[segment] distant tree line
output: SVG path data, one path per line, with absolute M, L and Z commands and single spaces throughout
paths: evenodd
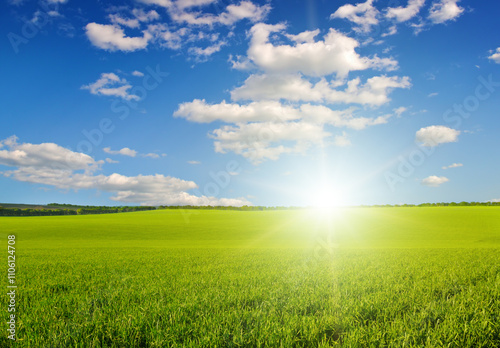
M 8 208 L 0 207 L 0 216 L 46 216 L 69 215 L 105 214 L 110 213 L 133 212 L 138 211 L 155 210 L 157 207 L 149 206 L 129 206 L 119 207 L 97 206 L 86 206 L 78 209 L 74 209 L 76 207 L 80 207 L 82 206 L 77 206 L 52 203 L 46 206 L 71 206 L 73 209 L 30 209 Z
M 253 211 L 265 211 L 288 210 L 306 209 L 309 207 L 261 206 L 242 206 L 238 207 L 234 206 L 196 206 L 190 205 L 178 206 L 168 206 L 164 205 L 156 207 L 154 206 L 120 206 L 116 207 L 106 206 L 85 206 L 66 204 L 50 203 L 45 206 L 56 208 L 54 209 L 48 209 L 44 208 L 38 209 L 31 209 L 7 208 L 0 206 L 0 216 L 44 216 L 75 215 L 102 214 L 143 211 L 162 209 L 169 209 L 173 210 L 178 209 L 218 210 Z M 458 206 L 500 206 L 500 202 L 461 202 L 457 203 L 453 202 L 448 203 L 443 202 L 439 203 L 424 203 L 416 205 L 412 204 L 386 205 L 362 205 L 358 207 L 386 207 L 390 208 L 397 207 L 435 207 Z M 65 207 L 65 209 L 56 209 L 59 207 Z
M 99 206 L 95 207 L 89 207 L 81 208 L 77 209 L 78 215 L 95 214 L 101 214 L 116 213 L 129 212 L 144 211 L 151 210 L 155 210 L 158 208 L 151 206 L 132 206 L 116 207 Z
M 272 207 L 274 206 L 269 207 L 265 206 L 248 206 L 246 205 L 238 207 L 236 206 L 199 206 L 186 205 L 182 206 L 159 206 L 158 209 L 186 209 L 209 210 L 226 210 L 249 211 L 256 211 L 279 210 L 286 210 L 301 209 L 305 209 L 302 207 L 290 207 L 280 206 Z
M 0 216 L 46 216 L 69 215 L 77 215 L 77 212 L 75 210 L 65 209 L 30 209 L 8 208 L 0 207 Z
M 363 206 L 361 207 L 435 207 L 458 206 L 500 206 L 500 202 L 467 202 L 463 201 L 458 203 L 454 202 L 448 202 L 450 203 L 445 202 L 435 203 L 424 203 L 416 205 L 412 204 L 389 205 L 389 204 L 385 205 L 381 205 Z

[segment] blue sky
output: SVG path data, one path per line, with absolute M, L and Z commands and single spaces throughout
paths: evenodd
M 0 130 L 0 201 L 14 203 L 64 203 L 102 205 L 172 204 L 215 205 L 343 205 L 500 200 L 500 169 L 498 137 L 500 129 L 500 44 L 498 18 L 500 3 L 493 1 L 422 0 L 349 2 L 341 1 L 313 1 L 144 0 L 115 2 L 60 0 L 2 2 L 1 14 L 2 126 Z

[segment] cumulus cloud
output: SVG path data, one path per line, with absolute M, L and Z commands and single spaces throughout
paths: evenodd
M 215 27 L 230 27 L 239 21 L 246 20 L 252 23 L 263 20 L 271 9 L 270 5 L 257 5 L 250 1 L 245 0 L 235 4 L 230 4 L 225 7 L 213 0 L 141 0 L 142 4 L 163 7 L 161 12 L 165 12 L 171 19 L 161 21 L 161 15 L 155 10 L 147 11 L 141 8 L 128 9 L 120 8 L 108 16 L 110 24 L 88 23 L 85 28 L 87 37 L 93 45 L 104 50 L 128 52 L 145 49 L 151 44 L 175 50 L 187 47 L 189 53 L 195 55 L 199 61 L 203 61 L 216 52 L 220 51 L 221 47 L 228 43 L 224 40 L 217 41 L 219 33 L 213 33 Z M 202 48 L 196 43 L 208 39 L 212 44 L 206 47 Z M 128 36 L 126 30 L 140 31 L 143 35 Z M 208 5 L 217 6 L 220 10 L 213 13 L 212 9 L 206 9 Z
M 452 164 L 447 166 L 443 166 L 442 169 L 447 170 L 445 169 L 456 168 L 461 167 L 464 165 L 461 163 L 454 163 Z
M 273 100 L 308 101 L 332 103 L 338 103 L 372 105 L 381 105 L 390 101 L 388 94 L 395 88 L 409 88 L 411 84 L 408 77 L 398 77 L 376 76 L 368 79 L 365 84 L 361 84 L 361 79 L 358 78 L 348 81 L 346 88 L 342 91 L 334 87 L 338 85 L 337 81 L 329 82 L 323 78 L 314 85 L 308 80 L 297 74 L 274 74 L 270 75 L 266 74 L 251 75 L 245 82 L 244 85 L 235 89 L 231 93 L 232 100 Z
M 444 177 L 433 176 L 429 176 L 421 181 L 421 184 L 425 186 L 432 187 L 437 187 L 444 183 L 448 182 L 449 180 L 448 178 Z
M 312 122 L 319 124 L 327 124 L 339 128 L 343 127 L 356 130 L 360 130 L 370 126 L 378 125 L 387 123 L 391 115 L 387 115 L 375 117 L 355 117 L 353 114 L 353 109 L 339 110 L 333 110 L 323 105 L 303 104 L 300 109 L 302 117 L 305 121 Z
M 100 164 L 91 157 L 85 154 L 73 152 L 56 144 L 52 143 L 33 144 L 27 143 L 19 144 L 17 136 L 13 136 L 1 141 L 0 142 L 0 164 L 8 166 L 28 167 L 36 171 L 50 170 L 63 171 L 83 171 L 89 173 L 93 172 L 99 168 Z
M 105 25 L 92 22 L 86 25 L 86 35 L 93 45 L 102 49 L 112 51 L 120 50 L 129 52 L 138 50 L 145 49 L 152 38 L 152 35 L 147 31 L 143 31 L 143 37 L 129 37 L 125 35 L 124 30 L 115 24 L 109 25 Z
M 433 147 L 439 144 L 444 143 L 457 142 L 460 131 L 443 126 L 431 126 L 423 128 L 416 132 L 416 141 L 423 144 L 423 146 Z
M 500 47 L 499 47 L 495 50 L 497 51 L 490 56 L 488 58 L 498 64 L 500 64 Z
M 276 101 L 264 101 L 254 102 L 244 105 L 223 102 L 219 104 L 207 104 L 205 100 L 194 100 L 194 101 L 181 104 L 178 109 L 174 113 L 174 117 L 181 117 L 193 122 L 204 123 L 208 123 L 216 121 L 221 121 L 229 123 L 262 122 L 278 122 L 286 125 L 288 121 L 302 120 L 318 124 L 328 124 L 337 127 L 345 127 L 355 129 L 362 129 L 368 126 L 386 123 L 389 116 L 382 116 L 374 118 L 358 117 L 353 116 L 353 109 L 341 110 L 333 110 L 323 105 L 303 104 L 298 107 L 283 104 Z
M 209 123 L 215 121 L 223 121 L 228 123 L 249 122 L 275 120 L 279 120 L 284 121 L 298 119 L 300 116 L 300 112 L 291 106 L 285 106 L 278 102 L 272 101 L 253 102 L 249 104 L 244 105 L 222 102 L 218 104 L 207 104 L 205 100 L 200 100 L 196 99 L 193 101 L 180 104 L 178 109 L 174 113 L 174 117 L 181 117 L 193 122 L 204 123 Z
M 219 153 L 225 153 L 230 151 L 243 156 L 253 163 L 258 164 L 266 160 L 277 160 L 281 154 L 288 153 L 303 153 L 312 144 L 321 144 L 324 138 L 330 135 L 320 125 L 306 122 L 290 122 L 284 123 L 260 122 L 258 123 L 239 124 L 235 126 L 225 126 L 212 132 L 211 136 L 214 140 L 215 151 Z M 283 145 L 282 142 L 287 142 L 291 144 Z
M 137 155 L 137 151 L 131 149 L 127 147 L 121 149 L 116 151 L 111 150 L 110 146 L 105 148 L 103 148 L 103 151 L 109 154 L 117 154 L 131 157 L 135 157 Z
M 127 93 L 132 87 L 126 79 L 120 77 L 113 73 L 102 73 L 99 79 L 95 82 L 88 85 L 82 86 L 81 89 L 89 90 L 91 94 L 97 95 L 112 96 L 119 97 L 126 100 L 139 100 L 140 98 L 135 95 Z
M 41 184 L 63 189 L 93 189 L 113 193 L 111 199 L 118 202 L 154 205 L 251 205 L 245 198 L 237 199 L 196 196 L 187 192 L 199 188 L 194 182 L 158 174 L 150 175 L 126 176 L 116 173 L 110 175 L 94 174 L 105 161 L 96 161 L 91 157 L 82 153 L 77 153 L 53 143 L 32 144 L 28 143 L 19 144 L 16 137 L 10 137 L 0 142 L 0 164 L 17 168 L 1 173 L 5 176 L 20 181 Z
M 386 18 L 394 19 L 398 22 L 404 22 L 409 20 L 417 15 L 425 3 L 425 0 L 409 0 L 406 7 L 401 6 L 393 8 L 388 8 L 385 14 Z
M 441 1 L 433 3 L 430 9 L 428 18 L 435 24 L 439 24 L 451 20 L 455 20 L 464 12 L 463 8 L 457 5 L 458 0 L 439 0 Z
M 353 116 L 353 109 L 339 110 L 333 110 L 323 105 L 303 104 L 299 106 L 284 105 L 276 101 L 266 101 L 254 102 L 244 105 L 223 102 L 219 104 L 208 104 L 203 100 L 196 100 L 190 103 L 181 104 L 173 116 L 185 118 L 193 122 L 205 123 L 217 121 L 221 121 L 235 124 L 224 126 L 209 133 L 214 142 L 215 151 L 221 153 L 233 152 L 246 158 L 254 164 L 258 164 L 266 160 L 277 160 L 280 155 L 290 153 L 302 153 L 313 145 L 327 144 L 322 140 L 332 135 L 324 129 L 324 125 L 359 130 L 371 126 L 387 123 L 390 115 L 386 115 L 372 118 Z M 342 133 L 333 140 L 333 144 L 339 146 L 346 146 L 350 144 L 346 134 Z
M 344 5 L 338 8 L 335 13 L 331 14 L 330 18 L 341 18 L 349 20 L 357 25 L 353 30 L 366 33 L 370 31 L 371 26 L 379 24 L 377 19 L 378 11 L 373 5 L 373 0 L 368 0 L 363 3 L 359 3 L 355 5 L 349 4 Z
M 268 72 L 287 73 L 301 73 L 308 76 L 324 76 L 336 73 L 338 77 L 344 78 L 351 71 L 365 70 L 369 68 L 383 69 L 391 71 L 397 68 L 397 62 L 391 58 L 381 58 L 377 56 L 369 57 L 362 57 L 354 50 L 359 46 L 359 42 L 331 28 L 321 41 L 309 42 L 294 42 L 294 45 L 274 44 L 270 42 L 270 33 L 283 33 L 285 24 L 270 25 L 262 23 L 258 23 L 251 28 L 250 33 L 251 37 L 250 44 L 247 54 L 251 62 L 260 68 Z
M 293 33 L 286 32 L 285 24 L 274 24 L 256 23 L 248 33 L 250 40 L 246 56 L 229 56 L 229 62 L 235 70 L 257 70 L 240 86 L 231 90 L 231 102 L 208 103 L 205 99 L 195 99 L 190 102 L 181 103 L 174 113 L 174 117 L 182 117 L 189 121 L 199 123 L 222 122 L 227 123 L 209 133 L 214 142 L 215 151 L 221 153 L 233 152 L 246 158 L 255 165 L 267 160 L 276 160 L 283 154 L 303 153 L 313 146 L 350 146 L 350 141 L 345 131 L 332 136 L 329 127 L 358 130 L 387 123 L 392 115 L 388 114 L 364 118 L 363 112 L 351 105 L 341 108 L 329 104 L 357 104 L 374 108 L 390 102 L 390 93 L 397 88 L 411 88 L 409 76 L 392 76 L 371 74 L 366 80 L 361 77 L 347 78 L 351 71 L 380 70 L 391 71 L 398 68 L 398 62 L 392 58 L 382 58 L 378 56 L 362 56 L 355 50 L 361 45 L 358 41 L 332 28 L 321 38 L 319 29 Z M 369 18 L 372 0 L 354 8 L 353 16 L 343 14 L 362 25 L 362 21 L 356 18 Z M 403 109 L 395 109 L 396 113 L 403 113 Z

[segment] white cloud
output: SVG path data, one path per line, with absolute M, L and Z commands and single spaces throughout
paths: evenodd
M 398 22 L 404 22 L 409 20 L 417 15 L 425 3 L 425 0 L 409 0 L 406 7 L 401 6 L 393 8 L 388 8 L 385 16 L 390 19 L 394 18 Z
M 241 100 L 277 100 L 284 99 L 294 101 L 320 101 L 324 99 L 326 91 L 330 90 L 327 81 L 323 80 L 314 85 L 309 81 L 303 78 L 298 74 L 252 74 L 245 82 L 242 86 L 231 91 L 231 98 L 236 101 Z
M 125 51 L 133 51 L 147 48 L 148 42 L 152 39 L 152 35 L 147 31 L 143 31 L 143 37 L 127 37 L 125 34 L 123 29 L 116 25 L 104 25 L 96 23 L 88 23 L 86 26 L 86 35 L 93 45 L 105 50 L 114 51 L 118 50 Z
M 112 23 L 117 24 L 131 28 L 138 28 L 140 27 L 139 20 L 137 19 L 132 19 L 124 18 L 117 14 L 111 14 L 110 13 L 109 18 Z
M 428 97 L 434 97 L 440 94 L 436 92 L 434 92 L 429 94 L 428 93 Z
M 244 85 L 231 91 L 231 96 L 233 100 L 276 100 L 283 99 L 293 101 L 311 101 L 318 102 L 372 105 L 381 105 L 390 101 L 388 94 L 395 88 L 409 88 L 411 84 L 408 77 L 398 77 L 376 76 L 369 79 L 365 84 L 361 84 L 360 77 L 349 81 L 345 90 L 340 90 L 333 88 L 332 84 L 336 86 L 337 82 L 328 82 L 323 78 L 314 85 L 310 81 L 305 79 L 298 74 L 274 74 L 270 75 L 266 74 L 259 74 L 257 75 L 252 75 L 245 81 Z
M 393 110 L 397 117 L 401 117 L 402 114 L 408 110 L 406 107 L 399 107 L 395 109 L 393 109 Z
M 300 33 L 296 35 L 290 34 L 285 34 L 286 37 L 292 41 L 293 41 L 298 44 L 305 43 L 313 43 L 315 42 L 315 38 L 320 32 L 319 28 L 313 31 L 305 31 Z
M 18 168 L 14 170 L 3 172 L 4 176 L 20 181 L 46 185 L 64 189 L 93 189 L 113 193 L 111 199 L 118 202 L 157 205 L 163 204 L 170 205 L 252 205 L 244 198 L 233 199 L 191 195 L 188 191 L 198 188 L 197 183 L 159 174 L 151 175 L 141 175 L 130 177 L 115 173 L 108 176 L 94 173 L 104 161 L 96 161 L 88 155 L 71 151 L 53 143 L 32 144 L 26 143 L 18 144 L 16 136 L 0 141 L 0 164 Z
M 397 27 L 398 26 L 394 25 L 390 27 L 389 28 L 387 32 L 382 34 L 381 36 L 384 37 L 395 35 L 397 32 Z M 383 52 L 386 53 L 388 52 Z
M 181 28 L 177 30 L 172 30 L 167 26 L 163 24 L 152 24 L 148 26 L 148 30 L 153 36 L 160 44 L 162 46 L 169 48 L 173 50 L 178 50 L 182 48 L 184 44 L 188 41 L 186 38 L 190 31 L 186 28 Z
M 276 101 L 262 101 L 254 102 L 244 105 L 223 102 L 219 104 L 208 104 L 203 100 L 195 100 L 191 102 L 184 103 L 179 106 L 178 110 L 174 112 L 174 117 L 183 117 L 192 122 L 205 123 L 220 121 L 238 124 L 246 122 L 279 122 L 287 125 L 287 121 L 302 120 L 319 124 L 328 124 L 338 127 L 345 127 L 355 129 L 362 129 L 368 126 L 386 123 L 389 116 L 381 116 L 376 118 L 354 117 L 351 109 L 343 110 L 342 111 L 334 110 L 322 105 L 303 104 L 299 107 L 295 107 L 288 105 L 284 105 Z
M 99 169 L 100 163 L 96 162 L 92 157 L 82 153 L 76 153 L 53 143 L 32 144 L 28 143 L 18 144 L 16 135 L 0 141 L 0 157 L 0 164 L 8 166 L 28 167 L 34 170 L 48 170 L 77 171 L 92 172 Z
M 486 202 L 490 202 L 495 203 L 500 202 L 500 198 L 498 199 L 492 199 Z
M 428 18 L 435 24 L 443 23 L 447 21 L 456 19 L 464 12 L 463 8 L 457 5 L 458 0 L 440 0 L 439 2 L 435 2 L 430 9 Z
M 352 114 L 353 109 L 341 110 L 333 110 L 323 105 L 318 105 L 304 104 L 300 106 L 301 116 L 304 121 L 311 122 L 318 124 L 327 124 L 336 127 L 343 127 L 358 130 L 363 129 L 367 127 L 386 123 L 390 117 L 390 115 L 386 115 L 373 118 L 361 117 L 354 117 Z
M 150 10 L 149 12 L 145 12 L 144 10 L 140 9 L 133 9 L 132 12 L 133 15 L 138 21 L 143 22 L 149 22 L 160 19 L 160 15 L 154 10 Z
M 203 48 L 203 49 L 199 47 L 191 47 L 189 52 L 203 59 L 215 53 L 220 51 L 223 46 L 227 44 L 225 41 L 220 41 L 220 42 L 210 46 Z
M 371 26 L 379 24 L 377 18 L 378 12 L 376 8 L 372 6 L 373 0 L 367 0 L 366 2 L 355 4 L 357 5 L 347 4 L 339 7 L 335 13 L 331 14 L 330 18 L 341 18 L 346 19 L 358 25 L 359 26 L 353 29 L 357 31 L 366 33 L 370 31 Z
M 198 165 L 202 163 L 200 161 L 196 161 L 192 160 L 191 161 L 187 161 L 187 163 L 194 165 Z
M 112 96 L 119 97 L 126 100 L 139 100 L 139 97 L 128 93 L 128 90 L 132 88 L 126 79 L 119 78 L 116 74 L 112 73 L 102 73 L 100 78 L 95 82 L 88 85 L 82 86 L 81 89 L 85 89 L 89 90 L 91 94 L 97 95 Z
M 344 133 L 343 131 L 342 135 L 339 135 L 335 136 L 334 141 L 334 145 L 340 147 L 346 147 L 351 145 L 351 142 L 348 137 L 345 131 Z
M 492 55 L 488 57 L 489 59 L 494 61 L 495 63 L 500 64 L 500 48 L 499 46 L 496 50 L 496 52 L 492 54 Z
M 161 156 L 158 154 L 154 153 L 140 154 L 135 150 L 125 147 L 119 150 L 111 150 L 110 146 L 102 149 L 106 153 L 116 155 L 122 155 L 132 157 L 140 156 L 143 157 L 147 157 L 157 159 L 166 156 L 166 154 L 161 154 Z
M 139 71 L 134 71 L 133 70 L 132 75 L 138 77 L 143 77 L 144 75 L 145 74 Z
M 423 21 L 418 22 L 420 23 L 411 23 L 410 26 L 412 29 L 413 27 L 414 35 L 417 35 L 426 29 L 426 23 Z
M 103 150 L 105 153 L 112 154 L 117 154 L 131 157 L 135 157 L 137 155 L 137 151 L 131 149 L 127 147 L 123 148 L 119 150 L 114 151 L 109 147 L 105 147 L 107 148 L 103 148 Z
M 222 121 L 230 123 L 278 120 L 284 121 L 296 119 L 300 117 L 299 111 L 290 106 L 283 106 L 280 102 L 271 101 L 253 102 L 249 104 L 245 105 L 234 104 L 223 101 L 219 104 L 207 104 L 205 100 L 200 100 L 196 99 L 192 102 L 188 102 L 180 104 L 178 109 L 174 113 L 174 117 L 182 117 L 192 122 L 205 123 L 216 121 Z
M 421 184 L 425 186 L 433 187 L 437 187 L 444 183 L 448 182 L 449 180 L 448 178 L 444 177 L 433 176 L 429 176 L 421 181 Z
M 445 169 L 456 168 L 461 167 L 464 165 L 461 163 L 454 163 L 452 164 L 447 166 L 443 166 L 442 169 L 447 170 Z
M 390 115 L 381 116 L 373 118 L 352 116 L 352 109 L 342 110 L 334 110 L 322 105 L 303 104 L 297 107 L 282 104 L 275 101 L 267 101 L 253 102 L 247 105 L 231 104 L 225 102 L 210 105 L 203 100 L 196 100 L 190 103 L 181 104 L 173 116 L 182 117 L 194 122 L 206 123 L 216 121 L 222 121 L 236 124 L 224 126 L 210 133 L 210 137 L 214 139 L 215 151 L 220 153 L 233 152 L 246 158 L 256 165 L 266 160 L 276 160 L 281 155 L 287 153 L 302 153 L 312 145 L 322 145 L 324 140 L 332 135 L 324 130 L 324 125 L 360 130 L 370 126 L 386 123 Z M 346 134 L 342 133 L 333 140 L 333 144 L 340 146 L 346 146 L 350 144 Z
M 159 156 L 161 155 L 159 155 L 155 153 L 146 153 L 148 154 L 143 154 L 142 157 L 148 157 L 156 159 L 161 157 Z
M 112 160 L 111 158 L 107 158 L 104 160 L 108 163 L 119 163 L 119 161 Z
M 421 143 L 425 146 L 432 147 L 436 146 L 439 144 L 444 143 L 457 142 L 460 131 L 443 126 L 431 126 L 423 128 L 416 132 L 416 141 Z
M 242 55 L 236 55 L 234 58 L 233 55 L 229 55 L 228 62 L 231 63 L 231 67 L 232 69 L 241 70 L 250 70 L 256 67 L 255 66 L 247 57 L 240 56 Z
M 277 160 L 279 156 L 285 153 L 302 153 L 312 144 L 321 144 L 324 138 L 331 135 L 323 130 L 322 126 L 316 124 L 303 122 L 290 122 L 284 123 L 260 122 L 258 123 L 239 124 L 235 126 L 225 126 L 212 132 L 211 136 L 214 140 L 215 151 L 219 153 L 225 153 L 230 151 L 243 156 L 253 163 L 258 164 L 266 160 Z M 283 142 L 291 143 L 286 146 L 281 144 Z
M 259 23 L 252 27 L 250 31 L 251 37 L 250 46 L 248 50 L 248 57 L 255 65 L 268 72 L 289 73 L 295 73 L 300 72 L 305 75 L 312 76 L 323 76 L 336 73 L 338 77 L 344 78 L 350 71 L 365 70 L 369 68 L 392 70 L 397 69 L 397 62 L 390 58 L 380 58 L 376 55 L 371 58 L 367 57 L 362 57 L 354 50 L 359 46 L 359 42 L 331 28 L 323 41 L 296 43 L 292 45 L 275 45 L 269 41 L 270 33 L 282 33 L 286 26 L 282 24 L 271 25 Z
M 285 24 L 270 25 L 258 22 L 249 31 L 250 41 L 246 56 L 229 56 L 229 61 L 235 69 L 247 70 L 254 69 L 258 71 L 247 78 L 243 85 L 231 91 L 231 102 L 207 103 L 203 98 L 180 104 L 173 116 L 200 123 L 221 122 L 228 123 L 208 134 L 214 141 L 215 151 L 221 153 L 231 152 L 243 156 L 256 165 L 267 160 L 276 160 L 283 154 L 304 153 L 310 146 L 350 146 L 350 141 L 345 131 L 334 136 L 325 128 L 332 127 L 360 130 L 370 126 L 385 124 L 392 115 L 388 114 L 371 117 L 359 116 L 364 112 L 352 107 L 336 109 L 324 104 L 357 104 L 375 107 L 390 102 L 389 94 L 396 88 L 411 88 L 410 79 L 406 76 L 371 76 L 364 81 L 359 77 L 347 79 L 349 72 L 369 69 L 390 71 L 397 69 L 397 61 L 391 58 L 381 58 L 376 55 L 370 57 L 362 56 L 355 51 L 360 45 L 358 41 L 333 29 L 318 39 L 321 30 L 304 31 L 294 34 L 287 33 Z M 356 15 L 364 17 L 366 11 Z M 405 111 L 396 108 L 396 113 Z
M 247 19 L 253 22 L 256 22 L 264 19 L 272 8 L 267 4 L 262 6 L 256 5 L 250 1 L 242 1 L 238 4 L 231 4 L 226 7 L 224 11 L 217 15 L 207 12 L 203 12 L 199 10 L 191 11 L 192 7 L 201 7 L 217 2 L 213 0 L 180 0 L 176 1 L 160 0 L 141 0 L 142 3 L 160 6 L 166 8 L 173 21 L 182 24 L 201 26 L 212 26 L 218 24 L 230 26 L 241 20 Z
M 237 5 L 231 4 L 226 7 L 226 12 L 221 14 L 219 17 L 220 23 L 227 25 L 231 25 L 240 20 L 244 19 L 248 19 L 254 22 L 259 21 L 263 19 L 267 16 L 271 9 L 270 5 L 266 5 L 260 6 L 256 5 L 249 1 L 242 1 Z

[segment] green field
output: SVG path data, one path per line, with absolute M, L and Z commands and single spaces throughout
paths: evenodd
M 437 208 L 345 208 L 329 213 L 311 210 L 295 210 L 252 212 L 239 211 L 165 210 L 103 215 L 28 217 L 0 217 L 2 243 L 7 250 L 7 235 L 16 234 L 17 298 L 17 347 L 428 347 L 500 347 L 500 209 L 496 207 L 441 207 Z M 3 346 L 9 345 L 5 329 L 0 341 Z M 4 295 L 4 323 L 7 319 L 7 299 Z M 2 284 L 7 288 L 6 273 Z

